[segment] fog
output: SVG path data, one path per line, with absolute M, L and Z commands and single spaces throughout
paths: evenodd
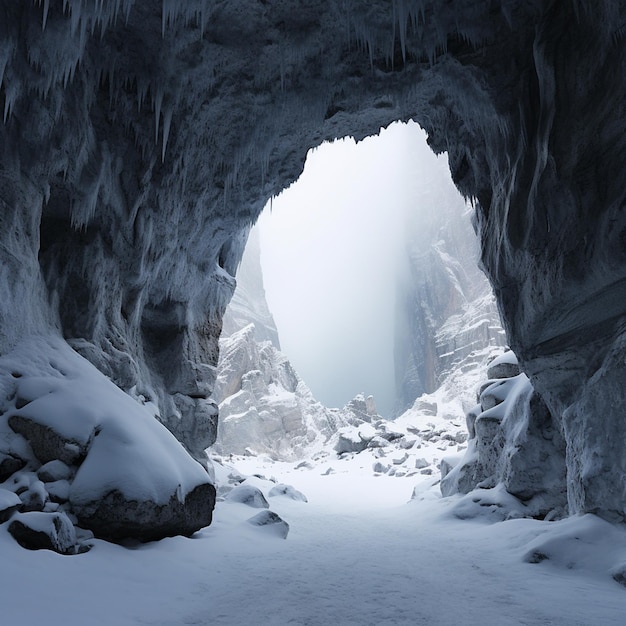
M 317 398 L 328 406 L 342 406 L 358 393 L 373 394 L 380 414 L 390 415 L 394 403 L 394 326 L 397 278 L 406 262 L 405 239 L 406 217 L 419 203 L 420 187 L 433 185 L 433 178 L 447 179 L 442 184 L 450 185 L 446 157 L 435 157 L 427 146 L 425 133 L 415 124 L 395 124 L 358 144 L 348 139 L 325 144 L 309 153 L 304 171 L 299 180 L 270 203 L 260 218 L 261 256 L 267 299 L 278 328 L 282 349 Z

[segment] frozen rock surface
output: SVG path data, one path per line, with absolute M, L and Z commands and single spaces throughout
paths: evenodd
M 376 0 L 372 2 L 310 0 L 297 4 L 251 2 L 102 2 L 78 0 L 34 2 L 0 1 L 0 58 L 0 181 L 3 227 L 0 231 L 0 353 L 5 354 L 30 335 L 52 334 L 64 338 L 124 390 L 158 406 L 159 418 L 197 459 L 216 436 L 216 414 L 208 399 L 213 387 L 222 314 L 234 287 L 234 274 L 248 228 L 267 200 L 298 177 L 308 148 L 350 133 L 359 139 L 396 120 L 416 119 L 427 131 L 434 151 L 447 150 L 453 179 L 465 195 L 476 200 L 475 224 L 481 240 L 481 258 L 495 291 L 508 340 L 565 438 L 569 511 L 594 511 L 610 519 L 624 520 L 626 423 L 624 419 L 626 250 L 624 101 L 625 89 L 624 2 L 582 3 L 505 0 L 496 3 Z

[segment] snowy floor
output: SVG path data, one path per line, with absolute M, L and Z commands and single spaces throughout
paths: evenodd
M 214 524 L 190 539 L 175 538 L 131 548 L 99 542 L 85 555 L 66 557 L 44 551 L 23 551 L 0 527 L 0 623 L 9 626 L 59 624 L 66 626 L 210 624 L 215 625 L 347 625 L 414 624 L 437 625 L 609 625 L 626 623 L 626 589 L 612 579 L 608 570 L 626 561 L 626 533 L 591 516 L 551 523 L 528 520 L 488 523 L 482 518 L 461 521 L 449 513 L 457 499 L 440 500 L 432 477 L 375 477 L 358 456 L 350 461 L 333 460 L 334 474 L 323 475 L 326 465 L 296 470 L 293 464 L 262 464 L 258 459 L 241 460 L 236 469 L 247 474 L 258 473 L 291 484 L 308 496 L 309 503 L 293 501 L 282 496 L 269 498 L 271 508 L 291 524 L 287 541 L 244 522 L 258 511 L 239 503 L 218 502 Z M 531 552 L 550 557 L 535 565 L 524 561 Z M 423 496 L 408 503 L 415 484 L 421 481 Z M 272 485 L 258 480 L 260 487 Z

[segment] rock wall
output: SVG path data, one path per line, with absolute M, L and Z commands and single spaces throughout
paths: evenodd
M 421 394 L 433 392 L 455 371 L 462 365 L 472 368 L 478 353 L 489 346 L 503 346 L 506 342 L 492 290 L 485 276 L 478 268 L 478 246 L 470 221 L 470 211 L 452 184 L 445 186 L 446 176 L 434 176 L 430 185 L 420 189 L 418 205 L 407 221 L 406 234 L 406 251 L 408 271 L 399 279 L 394 351 L 396 386 L 396 412 L 400 413 L 408 408 Z
M 493 285 L 511 345 L 562 429 L 567 445 L 568 498 L 571 512 L 594 511 L 616 520 L 625 518 L 624 340 L 626 264 L 623 162 L 626 156 L 624 2 L 471 1 L 379 0 L 372 2 L 306 0 L 295 6 L 285 2 L 143 1 L 52 0 L 48 2 L 0 0 L 0 220 L 0 352 L 5 353 L 32 334 L 61 335 L 125 391 L 134 389 L 159 405 L 159 417 L 196 457 L 215 438 L 214 409 L 208 399 L 214 380 L 221 321 L 248 226 L 268 199 L 299 176 L 307 149 L 333 137 L 370 135 L 391 121 L 415 119 L 427 130 L 434 151 L 448 150 L 453 178 L 463 193 L 477 200 L 476 222 L 482 245 L 482 261 Z

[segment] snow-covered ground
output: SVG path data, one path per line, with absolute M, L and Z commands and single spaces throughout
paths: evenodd
M 218 482 L 225 484 L 230 476 L 260 474 L 267 479 L 252 478 L 245 481 L 268 494 L 274 480 L 290 484 L 307 496 L 308 503 L 282 496 L 267 497 L 271 509 L 291 525 L 286 541 L 272 532 L 272 526 L 256 527 L 245 522 L 260 510 L 226 500 L 217 503 L 213 525 L 188 538 L 172 538 L 153 543 L 121 546 L 96 540 L 90 553 L 69 557 L 46 551 L 24 551 L 0 526 L 0 623 L 12 626 L 51 624 L 67 626 L 208 624 L 215 625 L 346 625 L 413 624 L 438 625 L 600 625 L 625 624 L 626 589 L 611 578 L 611 569 L 626 562 L 626 531 L 589 515 L 555 522 L 518 519 L 495 523 L 490 519 L 497 507 L 474 507 L 475 519 L 459 519 L 454 512 L 471 510 L 473 503 L 458 497 L 440 499 L 435 475 L 392 476 L 372 473 L 373 450 L 358 454 L 331 455 L 297 469 L 297 463 L 277 463 L 266 457 L 234 458 L 232 467 L 217 467 Z M 424 455 L 433 453 L 426 445 Z

